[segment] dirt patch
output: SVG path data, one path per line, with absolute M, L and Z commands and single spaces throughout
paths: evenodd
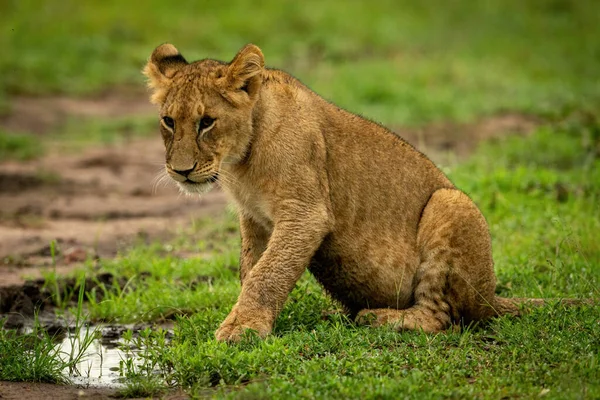
M 7 193 L 25 191 L 43 184 L 43 180 L 39 177 L 32 175 L 24 175 L 8 173 L 4 173 L 0 172 L 0 193 Z
M 45 399 L 62 400 L 85 399 L 96 400 L 113 399 L 118 398 L 118 393 L 117 389 L 68 386 L 40 383 L 12 382 L 0 381 L 0 398 L 3 400 L 34 400 Z M 172 391 L 162 395 L 159 398 L 170 400 L 189 399 L 188 395 L 181 391 Z
M 468 124 L 446 123 L 436 123 L 417 129 L 396 128 L 395 132 L 432 159 L 435 163 L 446 164 L 449 160 L 449 153 L 463 159 L 475 150 L 478 144 L 483 141 L 502 137 L 511 134 L 526 134 L 532 132 L 541 122 L 538 118 L 519 114 L 498 114 L 500 115 L 489 116 Z
M 22 283 L 22 276 L 40 277 L 41 270 L 55 263 L 60 271 L 68 270 L 70 265 L 92 257 L 110 257 L 134 241 L 166 238 L 196 217 L 216 215 L 223 212 L 225 204 L 224 194 L 216 190 L 200 198 L 183 197 L 173 184 L 155 185 L 162 170 L 163 150 L 161 140 L 138 140 L 123 145 L 90 149 L 76 156 L 52 155 L 27 163 L 5 163 L 0 165 L 0 259 L 0 285 Z M 53 240 L 56 246 L 53 258 L 48 246 Z
M 117 389 L 95 388 L 79 388 L 71 386 L 67 386 L 39 383 L 13 382 L 6 382 L 2 381 L 0 384 L 0 398 L 4 400 L 7 399 L 21 400 L 58 399 L 112 399 L 116 398 L 117 393 Z
M 0 126 L 9 131 L 42 134 L 49 132 L 58 127 L 70 118 L 81 118 L 92 117 L 99 118 L 152 115 L 157 110 L 148 102 L 148 94 L 142 90 L 112 90 L 93 97 L 78 98 L 63 96 L 47 96 L 39 97 L 23 96 L 12 98 L 10 102 L 10 113 L 0 117 Z

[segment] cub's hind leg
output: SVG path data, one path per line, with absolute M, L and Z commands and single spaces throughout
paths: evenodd
M 389 324 L 400 330 L 421 330 L 425 332 L 434 333 L 447 329 L 452 321 L 452 310 L 446 295 L 449 265 L 446 261 L 450 254 L 448 248 L 439 248 L 427 254 L 427 258 L 423 260 L 417 269 L 414 280 L 413 288 L 414 304 L 410 307 L 402 310 L 391 308 L 367 309 L 361 311 L 357 316 L 357 322 L 364 324 L 368 324 L 372 326 L 379 326 Z
M 492 303 L 494 298 L 495 280 L 491 255 L 491 242 L 485 220 L 473 202 L 463 193 L 455 189 L 440 189 L 433 194 L 423 211 L 418 229 L 417 243 L 421 261 L 414 278 L 414 303 L 411 307 L 401 310 L 391 308 L 369 309 L 362 310 L 357 317 L 357 322 L 375 325 L 391 324 L 399 329 L 422 330 L 426 332 L 437 332 L 447 329 L 453 321 L 468 321 L 480 319 L 493 315 Z

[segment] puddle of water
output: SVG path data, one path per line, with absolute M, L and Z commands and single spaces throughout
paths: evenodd
M 118 387 L 123 386 L 122 379 L 119 375 L 119 369 L 120 361 L 127 359 L 130 355 L 125 354 L 119 347 L 123 343 L 119 335 L 105 335 L 103 331 L 112 328 L 100 326 L 81 327 L 78 335 L 74 332 L 68 332 L 64 338 L 57 346 L 63 360 L 68 361 L 71 354 L 78 354 L 81 348 L 85 346 L 86 339 L 92 341 L 84 351 L 81 359 L 72 370 L 67 369 L 63 372 L 74 384 L 99 387 Z
M 96 325 L 88 327 L 82 327 L 77 335 L 73 332 L 68 332 L 63 340 L 57 344 L 57 348 L 65 361 L 69 360 L 69 355 L 78 353 L 81 347 L 85 347 L 86 341 L 92 341 L 83 352 L 83 356 L 71 371 L 67 368 L 64 373 L 74 384 L 89 387 L 102 387 L 119 388 L 124 386 L 123 379 L 118 372 L 121 361 L 131 359 L 137 364 L 138 355 L 143 349 L 134 349 L 124 352 L 121 348 L 125 343 L 122 338 L 122 334 L 129 328 L 135 333 L 140 328 L 125 325 L 113 326 Z

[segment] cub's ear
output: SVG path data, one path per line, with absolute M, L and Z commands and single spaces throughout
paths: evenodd
M 165 88 L 170 83 L 172 78 L 180 68 L 188 64 L 185 59 L 173 45 L 167 43 L 159 46 L 154 50 L 148 62 L 144 68 L 143 73 L 148 79 L 148 85 L 154 92 L 150 100 L 155 104 L 160 103 L 164 100 L 162 95 Z
M 251 98 L 257 93 L 262 81 L 261 73 L 264 67 L 264 57 L 261 50 L 255 45 L 249 44 L 240 50 L 228 66 L 227 75 L 228 90 L 242 90 L 248 93 Z

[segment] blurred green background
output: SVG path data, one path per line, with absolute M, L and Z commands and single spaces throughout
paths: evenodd
M 325 97 L 347 108 L 388 124 L 419 125 L 438 120 L 468 121 L 477 116 L 508 110 L 546 115 L 568 109 L 598 106 L 600 96 L 600 8 L 595 0 L 550 0 L 416 1 L 406 0 L 352 1 L 198 1 L 182 0 L 175 3 L 156 0 L 140 2 L 114 1 L 34 1 L 4 0 L 0 6 L 0 99 L 4 111 L 10 108 L 10 97 L 19 94 L 37 95 L 57 92 L 78 95 L 103 92 L 122 85 L 140 87 L 143 81 L 139 72 L 154 47 L 163 42 L 174 43 L 189 61 L 208 57 L 229 60 L 244 43 L 252 42 L 262 47 L 268 65 L 289 71 Z

